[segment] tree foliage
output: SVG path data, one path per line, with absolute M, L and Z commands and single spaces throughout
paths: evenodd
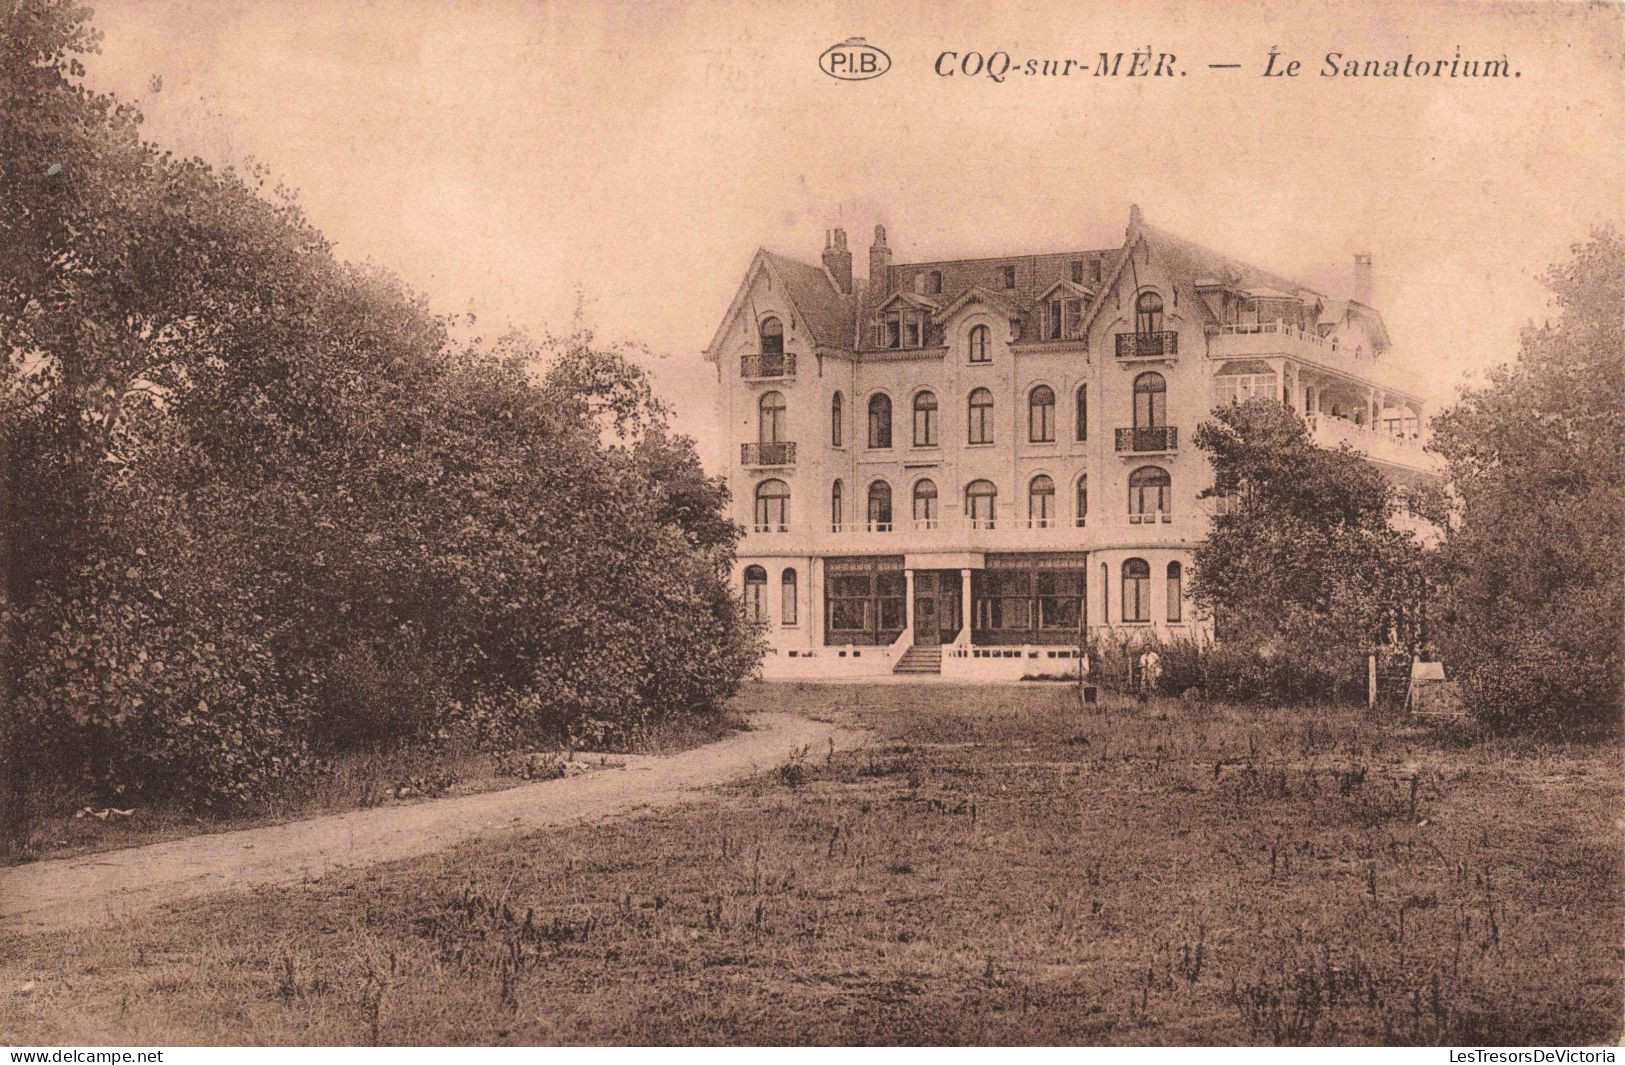
M 672 435 L 643 375 L 624 351 L 579 328 L 566 336 L 464 344 L 393 276 L 340 262 L 288 193 L 249 175 L 172 157 L 140 139 L 137 112 L 80 85 L 81 57 L 96 46 L 84 7 L 63 0 L 28 0 L 0 9 L 0 623 L 3 628 L 7 778 L 14 796 L 30 773 L 79 774 L 103 795 L 166 792 L 219 808 L 263 799 L 319 752 L 351 744 L 424 740 L 461 724 L 494 742 L 625 735 L 666 715 L 714 714 L 759 654 L 726 581 L 739 531 L 724 518 L 725 487 L 702 472 L 690 441 Z
M 1572 260 L 1551 269 L 1547 278 L 1558 312 L 1557 321 L 1524 330 L 1517 362 L 1499 367 L 1434 421 L 1433 445 L 1447 460 L 1457 513 L 1440 552 L 1440 643 L 1471 711 L 1498 725 L 1568 730 L 1617 721 L 1621 703 L 1621 634 L 1625 627 L 1625 539 L 1625 246 L 1619 232 L 1606 228 L 1575 249 Z
M 1417 639 L 1421 552 L 1413 537 L 1390 526 L 1395 503 L 1390 485 L 1367 459 L 1346 447 L 1331 451 L 1313 444 L 1299 415 L 1274 400 L 1256 399 L 1222 408 L 1198 428 L 1194 441 L 1211 459 L 1216 484 L 1205 496 L 1219 503 L 1208 538 L 1196 551 L 1191 594 L 1214 621 L 1217 639 L 1230 650 L 1259 658 L 1258 675 L 1292 675 L 1296 695 L 1332 690 L 1363 673 L 1365 656 Z

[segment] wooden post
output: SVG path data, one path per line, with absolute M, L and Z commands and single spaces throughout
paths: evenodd
M 1377 703 L 1377 660 L 1375 655 L 1369 655 L 1368 660 L 1367 676 L 1368 686 L 1368 710 L 1375 711 Z

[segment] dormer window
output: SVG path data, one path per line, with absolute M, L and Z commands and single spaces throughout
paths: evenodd
M 874 345 L 879 348 L 896 349 L 924 347 L 926 336 L 926 319 L 924 313 L 910 309 L 900 308 L 885 312 L 874 326 Z
M 1047 302 L 1045 317 L 1045 337 L 1049 340 L 1075 339 L 1081 336 L 1085 301 L 1078 297 L 1066 297 L 1058 295 Z
M 762 320 L 759 330 L 760 350 L 762 354 L 782 354 L 784 350 L 784 334 L 782 322 L 776 317 L 771 316 Z

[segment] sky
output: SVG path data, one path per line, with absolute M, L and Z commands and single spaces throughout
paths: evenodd
M 89 83 L 142 106 L 150 140 L 221 165 L 258 161 L 291 188 L 343 258 L 386 265 L 447 313 L 475 312 L 487 337 L 514 326 L 538 335 L 568 329 L 579 300 L 600 336 L 646 343 L 654 381 L 713 466 L 724 452 L 710 427 L 715 378 L 702 356 L 758 245 L 817 262 L 827 227 L 846 226 L 860 275 L 874 223 L 885 223 L 898 262 L 1105 247 L 1120 243 L 1131 202 L 1154 225 L 1339 296 L 1347 294 L 1354 252 L 1373 253 L 1377 296 L 1401 362 L 1442 401 L 1474 373 L 1515 356 L 1519 328 L 1548 314 L 1541 274 L 1596 225 L 1625 218 L 1625 85 L 1619 5 L 1554 2 L 1185 3 L 1060 0 L 999 3 L 716 0 L 689 2 L 483 0 L 110 0 L 94 5 L 104 51 L 90 58 Z M 1082 59 L 1145 48 L 1174 55 L 1182 75 L 1157 79 L 940 77 L 933 69 L 943 51 Z M 1359 59 L 1448 58 L 1505 58 L 1518 77 L 1497 80 L 1318 78 L 1328 51 Z M 835 81 L 818 67 L 825 48 L 856 35 L 888 52 L 892 69 L 868 82 Z M 1262 76 L 1272 47 L 1303 64 L 1296 78 Z

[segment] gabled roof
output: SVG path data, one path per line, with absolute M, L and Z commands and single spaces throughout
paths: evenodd
M 743 307 L 759 271 L 766 270 L 774 282 L 782 287 L 815 345 L 846 349 L 851 345 L 855 297 L 841 293 L 828 273 L 822 268 L 759 248 L 707 350 L 708 357 L 714 358 L 724 332 Z
M 884 310 L 899 302 L 904 303 L 917 309 L 935 311 L 939 306 L 938 302 L 922 295 L 904 290 L 900 290 L 892 295 L 877 307 L 877 310 Z
M 1005 317 L 1014 317 L 1019 315 L 1019 308 L 1011 301 L 979 285 L 971 285 L 958 298 L 934 314 L 934 321 L 940 324 L 951 319 L 967 306 L 976 303 L 984 304 Z
M 816 266 L 763 250 L 763 254 L 785 286 L 792 302 L 800 312 L 816 344 L 824 346 L 848 348 L 852 336 L 854 297 L 841 293 L 827 271 L 821 266 Z
M 1035 303 L 1044 303 L 1058 288 L 1070 296 L 1087 299 L 1092 299 L 1094 294 L 1090 289 L 1074 283 L 1065 277 L 1055 282 L 1038 294 Z

